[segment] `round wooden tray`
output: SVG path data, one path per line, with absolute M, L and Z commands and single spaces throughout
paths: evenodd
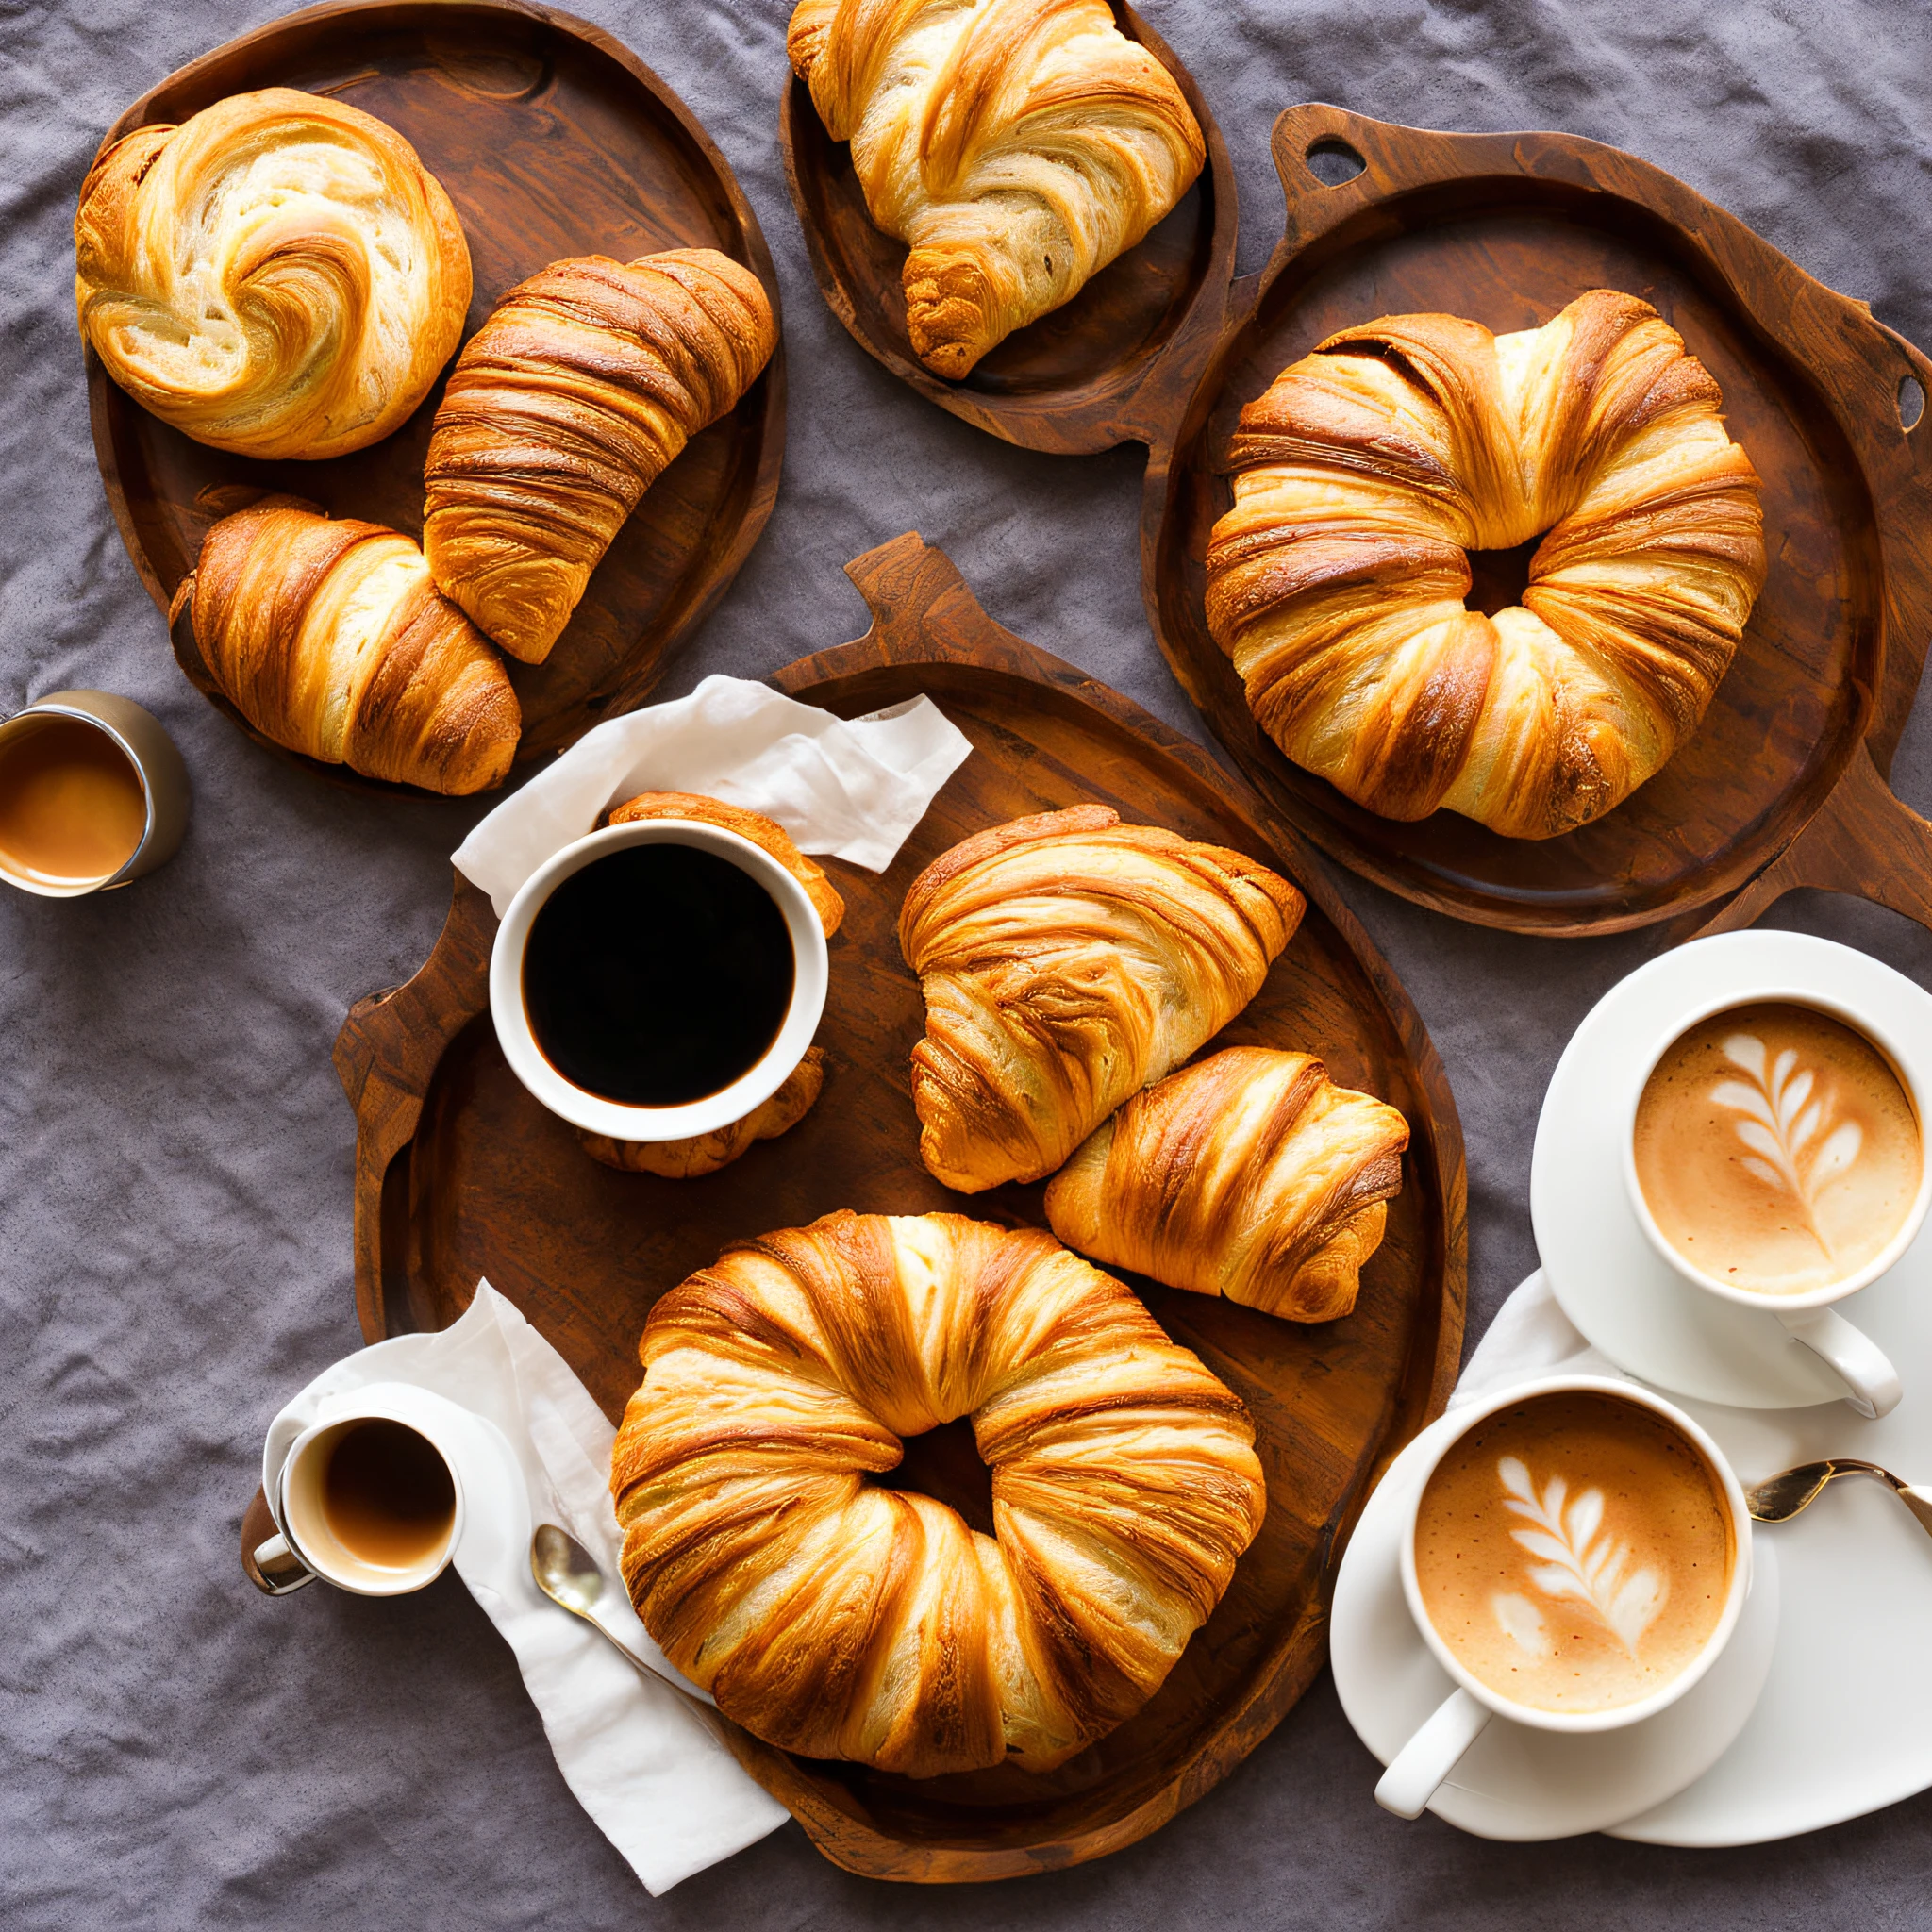
M 874 226 L 845 145 L 830 140 L 803 82 L 791 75 L 780 109 L 780 135 L 789 184 L 817 279 L 829 306 L 856 341 L 894 375 L 941 408 L 1012 443 L 1049 454 L 1093 454 L 1130 440 L 1150 441 L 1181 406 L 1218 327 L 1236 247 L 1236 188 L 1225 142 L 1194 81 L 1163 41 L 1122 0 L 1114 0 L 1121 32 L 1145 45 L 1176 79 L 1201 126 L 1208 155 L 1202 174 L 1177 206 L 1141 242 L 1091 279 L 1074 299 L 1007 339 L 958 383 L 938 376 L 917 360 L 908 338 L 902 272 L 908 247 Z
M 863 641 L 796 662 L 774 680 L 789 694 L 855 716 L 928 691 L 976 747 L 885 875 L 826 861 L 849 909 L 833 947 L 833 991 L 819 1038 L 831 1062 L 827 1094 L 797 1128 L 708 1179 L 678 1183 L 601 1168 L 508 1073 L 488 1015 L 487 965 L 495 924 L 486 896 L 463 881 L 433 955 L 407 987 L 358 1002 L 341 1028 L 334 1059 L 357 1114 L 354 1283 L 366 1338 L 447 1325 L 485 1274 L 558 1346 L 613 1420 L 638 1381 L 637 1341 L 653 1301 L 736 1238 L 807 1222 L 838 1207 L 893 1212 L 951 1210 L 1043 1225 L 1040 1187 L 1001 1189 L 967 1201 L 947 1192 L 919 1163 L 907 1059 L 924 1024 L 920 993 L 893 936 L 904 890 L 932 857 L 986 824 L 1089 799 L 1281 865 L 1309 894 L 1307 916 L 1258 996 L 1219 1041 L 1267 1041 L 1321 1052 L 1337 1079 L 1388 1097 L 1412 1124 L 1403 1187 L 1351 1316 L 1315 1328 L 1136 1281 L 1161 1324 L 1241 1394 L 1256 1421 L 1270 1495 L 1266 1522 L 1215 1615 L 1143 1712 L 1060 1771 L 1041 1777 L 1011 1769 L 914 1782 L 845 1764 L 793 1758 L 741 1733 L 734 1748 L 833 1860 L 858 1873 L 924 1881 L 999 1878 L 1091 1858 L 1138 1840 L 1214 1785 L 1280 1720 L 1324 1661 L 1326 1604 L 1346 1532 L 1381 1469 L 1444 1402 L 1458 1362 L 1466 1281 L 1464 1153 L 1454 1101 L 1419 1016 L 1305 845 L 1242 782 L 1120 696 L 988 619 L 944 556 L 908 534 L 848 566 L 875 617 Z M 988 1480 L 964 1423 L 913 1440 L 903 1474 L 990 1530 Z M 259 1498 L 243 1540 L 267 1534 Z
M 1286 230 L 1265 270 L 1232 286 L 1223 330 L 1191 402 L 1151 453 L 1142 516 L 1143 589 L 1151 624 L 1175 675 L 1248 777 L 1297 829 L 1353 870 L 1416 902 L 1467 920 L 1528 933 L 1595 934 L 1667 920 L 1712 928 L 1747 924 L 1784 890 L 1806 883 L 1862 893 L 1932 924 L 1932 826 L 1898 802 L 1884 782 L 1932 634 L 1932 429 L 1903 406 L 1913 383 L 1932 392 L 1932 363 L 1852 300 L 1826 290 L 1740 224 L 1663 172 L 1619 151 L 1566 134 L 1446 135 L 1385 125 L 1328 106 L 1290 108 L 1275 122 L 1273 149 L 1287 200 Z M 1241 408 L 1333 329 L 1379 314 L 1436 309 L 1473 317 L 1500 332 L 1541 325 L 1580 291 L 1600 285 L 1639 293 L 1671 321 L 1721 383 L 1728 425 L 1761 474 L 1771 570 L 1739 653 L 1700 728 L 1657 775 L 1604 820 L 1546 842 L 1503 839 L 1446 810 L 1414 824 L 1377 818 L 1291 763 L 1254 724 L 1237 675 L 1205 626 L 1203 560 L 1210 526 L 1231 502 L 1226 451 Z
M 126 110 L 102 146 L 150 122 L 178 122 L 227 94 L 278 84 L 342 98 L 398 128 L 450 193 L 469 241 L 475 282 L 466 337 L 514 283 L 559 257 L 601 252 L 623 259 L 675 246 L 713 246 L 754 270 L 777 311 L 779 285 L 756 219 L 722 155 L 671 90 L 609 34 L 563 13 L 510 0 L 368 1 L 311 8 L 233 42 L 179 71 Z M 750 551 L 775 501 L 784 443 L 783 346 L 731 414 L 694 439 L 647 493 L 600 564 L 572 622 L 544 665 L 507 664 L 524 712 L 519 769 L 562 750 L 607 713 L 632 708 L 653 688 L 671 651 L 710 610 Z M 399 432 L 349 457 L 317 462 L 260 462 L 205 447 L 151 416 L 117 388 L 91 349 L 86 355 L 94 442 L 105 485 L 132 559 L 162 610 L 193 562 L 225 490 L 283 490 L 421 537 L 424 461 L 441 381 Z M 184 612 L 173 630 L 175 653 L 190 679 L 243 729 L 278 755 L 360 789 L 404 791 L 288 753 L 254 730 L 212 686 Z

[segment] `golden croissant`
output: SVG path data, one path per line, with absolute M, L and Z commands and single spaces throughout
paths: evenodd
M 936 859 L 909 888 L 899 921 L 900 948 L 923 984 L 927 1032 L 913 1053 L 913 1091 L 924 1165 L 947 1186 L 968 1192 L 1049 1174 L 1126 1098 L 1188 1058 L 1253 998 L 1299 922 L 1305 900 L 1293 886 L 1245 856 L 1154 827 L 1122 824 L 1111 808 L 1091 805 L 1013 822 L 974 836 Z
M 323 458 L 359 449 L 391 433 L 416 409 L 458 342 L 472 291 L 471 258 L 448 195 L 400 135 L 375 117 L 334 98 L 274 88 L 227 97 L 180 124 L 137 128 L 97 158 L 83 186 L 75 226 L 78 323 L 112 379 L 146 408 L 197 441 L 260 459 Z
M 1141 1707 L 1216 1606 L 1262 1519 L 1266 1494 L 1246 1410 L 1191 1353 L 1171 1342 L 1128 1290 L 1036 1230 L 1010 1231 L 951 1215 L 896 1218 L 843 1212 L 734 1247 L 658 1302 L 641 1341 L 644 1376 L 619 1427 L 611 1463 L 625 1579 L 643 1623 L 673 1662 L 737 1723 L 780 1748 L 920 1777 L 1003 1763 L 1050 1771 Z M 901 1463 L 904 1439 L 965 1416 L 991 1474 L 991 1538 L 928 1496 L 868 1480 Z
M 958 379 L 1005 337 L 1072 299 L 1091 276 L 1138 242 L 1181 199 L 1206 158 L 1201 130 L 1175 80 L 1150 52 L 1120 32 L 1108 0 L 801 0 L 791 17 L 787 51 L 833 141 L 847 142 L 872 223 L 909 246 L 903 272 L 908 334 L 915 355 L 939 375 Z
M 461 353 L 436 414 L 425 469 L 425 551 L 439 587 L 512 657 L 541 663 L 564 628 L 591 574 L 645 491 L 692 437 L 731 409 L 764 367 L 776 342 L 776 325 L 766 292 L 753 273 L 714 250 L 682 248 L 623 264 L 598 256 L 558 261 L 510 290 Z
M 1208 623 L 1242 679 L 1253 714 L 1291 759 L 1381 816 L 1410 821 L 1445 807 L 1512 838 L 1550 838 L 1602 816 L 1655 774 L 1701 719 L 1736 650 L 1766 571 L 1758 480 L 1745 453 L 1725 434 L 1718 386 L 1669 325 L 1638 298 L 1600 289 L 1576 298 L 1543 328 L 1497 337 L 1476 324 L 1443 315 L 1391 316 L 1332 335 L 1243 410 L 1233 446 L 1234 505 L 1215 525 L 1207 554 Z M 1521 605 L 1487 616 L 1463 607 L 1473 580 L 1465 552 L 1521 546 L 1542 532 Z
M 1383 1240 L 1387 1200 L 1398 1191 L 1408 1127 L 1400 1112 L 1374 1097 L 1334 1085 L 1321 1061 L 1306 1054 L 1237 1046 L 1183 1069 L 1132 1098 L 1078 1150 L 1047 1188 L 1044 1207 L 1059 1239 L 1099 1262 L 1133 1270 L 1171 1287 L 1222 1296 L 1296 1322 L 1324 1322 L 1348 1313 L 1356 1302 L 1360 1267 Z
M 171 618 L 189 606 L 197 650 L 216 684 L 256 729 L 285 747 L 370 776 L 448 793 L 469 793 L 495 787 L 508 772 L 521 730 L 520 708 L 499 658 L 462 613 L 437 593 L 418 545 L 394 530 L 351 519 L 331 519 L 288 497 L 271 497 L 217 522 L 205 538 L 196 566 L 176 592 Z

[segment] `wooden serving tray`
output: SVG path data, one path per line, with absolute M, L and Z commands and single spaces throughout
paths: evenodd
M 1113 0 L 1120 31 L 1144 45 L 1173 74 L 1202 128 L 1208 154 L 1202 174 L 1175 208 L 1138 244 L 1091 279 L 1072 301 L 1007 339 L 958 383 L 935 375 L 916 358 L 908 337 L 902 273 L 908 248 L 872 225 L 846 145 L 831 141 L 802 80 L 791 75 L 781 106 L 779 128 L 789 185 L 819 285 L 829 307 L 859 344 L 891 373 L 941 408 L 1008 441 L 1048 454 L 1093 454 L 1130 440 L 1150 441 L 1184 402 L 1219 325 L 1234 258 L 1237 201 L 1232 165 L 1223 137 L 1191 76 L 1165 42 L 1124 0 Z
M 1932 391 L 1932 363 L 1856 302 L 1825 289 L 1740 223 L 1671 176 L 1625 153 L 1564 134 L 1451 135 L 1399 127 L 1321 105 L 1286 109 L 1273 133 L 1287 205 L 1285 231 L 1266 269 L 1231 286 L 1224 326 L 1192 398 L 1151 451 L 1142 514 L 1143 591 L 1151 623 L 1172 668 L 1221 741 L 1274 808 L 1326 853 L 1390 890 L 1452 916 L 1518 931 L 1574 936 L 1674 920 L 1681 931 L 1745 924 L 1792 885 L 1859 892 L 1932 925 L 1932 826 L 1891 795 L 1884 777 L 1916 691 L 1932 626 L 1932 431 L 1911 405 Z M 1546 842 L 1504 839 L 1446 810 L 1411 825 L 1372 815 L 1286 758 L 1252 720 L 1238 678 L 1204 622 L 1204 558 L 1210 526 L 1232 501 L 1226 453 L 1241 408 L 1333 329 L 1384 313 L 1438 310 L 1473 317 L 1499 332 L 1541 325 L 1581 291 L 1599 285 L 1626 290 L 1656 305 L 1721 383 L 1728 424 L 1762 476 L 1770 572 L 1742 644 L 1700 728 L 1657 775 L 1602 821 Z M 1360 171 L 1334 186 L 1337 159 Z
M 343 98 L 396 127 L 448 191 L 465 228 L 475 274 L 466 340 L 509 287 L 558 258 L 597 252 L 624 259 L 675 246 L 713 246 L 753 269 L 777 312 L 778 284 L 759 227 L 724 158 L 674 92 L 613 37 L 570 15 L 516 0 L 357 0 L 309 8 L 233 42 L 175 73 L 124 113 L 102 146 L 150 122 L 176 122 L 235 92 L 279 85 Z M 655 685 L 670 654 L 718 601 L 760 532 L 775 499 L 784 441 L 783 345 L 730 415 L 700 434 L 655 483 L 599 566 L 567 630 L 542 666 L 505 661 L 524 711 L 519 770 L 564 749 L 606 713 L 633 708 Z M 287 491 L 421 538 L 424 462 L 441 380 L 402 429 L 370 448 L 325 462 L 259 462 L 203 446 L 147 413 L 112 382 L 91 348 L 86 355 L 94 442 L 104 482 L 131 558 L 162 610 L 195 560 L 222 488 Z M 214 704 L 275 754 L 361 790 L 408 791 L 301 758 L 257 733 L 211 683 L 184 611 L 173 633 L 181 668 Z
M 837 1864 L 875 1876 L 929 1881 L 1005 1877 L 1091 1858 L 1138 1840 L 1213 1786 L 1280 1720 L 1320 1668 L 1334 1567 L 1361 1502 L 1392 1456 L 1442 1407 L 1458 1363 L 1466 1280 L 1464 1155 L 1454 1100 L 1419 1016 L 1306 846 L 1243 783 L 1116 693 L 1001 628 L 982 611 L 945 556 L 908 533 L 847 566 L 874 615 L 862 641 L 795 662 L 774 680 L 786 692 L 849 717 L 929 692 L 975 745 L 884 876 L 826 861 L 849 910 L 832 947 L 832 991 L 819 1038 L 831 1061 L 826 1094 L 800 1126 L 710 1178 L 678 1183 L 601 1168 L 508 1073 L 488 1015 L 487 967 L 495 924 L 486 896 L 459 878 L 450 919 L 428 961 L 407 987 L 358 1002 L 341 1030 L 334 1059 L 358 1118 L 354 1282 L 365 1338 L 449 1324 L 485 1274 L 557 1345 L 614 1420 L 638 1381 L 637 1341 L 654 1300 L 732 1241 L 843 1208 L 905 1213 L 941 1209 L 1043 1225 L 1041 1187 L 1007 1187 L 967 1200 L 943 1189 L 920 1164 L 907 1062 L 924 1024 L 919 989 L 896 947 L 895 922 L 906 886 L 935 855 L 984 825 L 1091 799 L 1113 804 L 1127 817 L 1241 848 L 1290 873 L 1309 895 L 1306 920 L 1255 1002 L 1215 1042 L 1270 1042 L 1319 1051 L 1337 1079 L 1389 1098 L 1412 1124 L 1403 1187 L 1351 1316 L 1312 1328 L 1136 1280 L 1158 1319 L 1241 1394 L 1255 1418 L 1269 1488 L 1268 1518 L 1216 1614 L 1143 1712 L 1058 1773 L 1038 1776 L 1010 1768 L 919 1781 L 786 1755 L 740 1733 L 733 1748 Z M 963 1422 L 914 1441 L 903 1474 L 990 1530 L 989 1483 Z

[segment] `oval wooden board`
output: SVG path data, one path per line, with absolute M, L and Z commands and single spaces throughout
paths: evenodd
M 1810 882 L 1867 892 L 1923 919 L 1932 915 L 1932 829 L 1890 797 L 1880 779 L 1915 693 L 1932 621 L 1932 431 L 1901 427 L 1900 384 L 1913 376 L 1932 391 L 1932 364 L 1853 302 L 1820 286 L 1736 220 L 1655 167 L 1573 135 L 1445 135 L 1392 126 L 1324 106 L 1282 113 L 1273 139 L 1288 204 L 1286 233 L 1265 272 L 1234 291 L 1226 325 L 1191 403 L 1150 464 L 1141 525 L 1145 598 L 1155 631 L 1178 678 L 1244 772 L 1296 827 L 1350 868 L 1417 902 L 1464 919 L 1521 931 L 1582 935 L 1680 918 L 1688 928 L 1813 830 L 1810 850 L 1714 924 L 1744 924 L 1786 885 Z M 1499 332 L 1541 325 L 1579 292 L 1601 285 L 1631 291 L 1657 306 L 1720 381 L 1728 425 L 1761 475 L 1771 570 L 1740 651 L 1700 728 L 1657 775 L 1605 819 L 1554 841 L 1506 840 L 1447 810 L 1415 824 L 1378 818 L 1290 762 L 1254 723 L 1237 676 L 1204 622 L 1204 558 L 1210 526 L 1232 501 L 1225 454 L 1241 408 L 1333 329 L 1384 313 L 1437 310 L 1470 316 Z M 1326 186 L 1310 165 L 1324 150 L 1354 150 L 1366 165 L 1351 181 Z
M 625 259 L 673 246 L 713 246 L 753 269 L 777 310 L 779 287 L 758 225 L 723 157 L 672 91 L 611 36 L 569 15 L 506 0 L 454 0 L 414 5 L 375 3 L 312 8 L 227 44 L 175 74 L 125 111 L 103 145 L 149 122 L 178 122 L 228 94 L 278 84 L 341 98 L 397 127 L 452 196 L 469 242 L 475 278 L 466 339 L 510 286 L 556 258 L 595 252 Z M 695 438 L 650 490 L 594 574 L 570 625 L 544 665 L 507 664 L 525 714 L 518 767 L 554 756 L 607 713 L 631 708 L 653 688 L 670 653 L 721 597 L 769 517 L 778 485 L 784 429 L 783 346 L 731 414 Z M 130 555 L 162 609 L 194 561 L 213 512 L 205 493 L 227 488 L 287 491 L 421 538 L 424 464 L 441 380 L 401 430 L 367 450 L 323 462 L 262 463 L 202 446 L 148 414 L 115 386 L 90 349 L 87 360 L 94 443 L 104 480 Z M 175 654 L 197 687 L 249 734 L 284 757 L 359 789 L 400 790 L 286 753 L 253 729 L 211 685 L 185 612 L 175 627 Z
M 740 1734 L 734 1748 L 840 1865 L 877 1876 L 928 1881 L 1005 1877 L 1096 1857 L 1141 1838 L 1218 1782 L 1281 1719 L 1321 1666 L 1333 1571 L 1357 1509 L 1380 1470 L 1444 1402 L 1458 1361 L 1466 1281 L 1464 1156 L 1454 1101 L 1419 1016 L 1305 847 L 1240 781 L 1128 702 L 991 623 L 943 555 L 908 534 L 848 567 L 875 613 L 865 640 L 795 663 L 774 680 L 791 694 L 851 716 L 929 692 L 976 747 L 883 877 L 826 860 L 849 910 L 832 949 L 833 989 L 820 1038 L 831 1064 L 826 1094 L 800 1126 L 709 1179 L 680 1183 L 605 1170 L 522 1089 L 502 1059 L 487 1011 L 486 968 L 495 923 L 484 895 L 460 880 L 448 924 L 428 962 L 404 989 L 359 1003 L 341 1029 L 335 1060 L 358 1115 L 355 1278 L 367 1339 L 451 1323 L 485 1274 L 551 1339 L 614 1419 L 638 1381 L 637 1341 L 655 1298 L 737 1238 L 804 1222 L 840 1207 L 897 1213 L 946 1209 L 1043 1225 L 1039 1186 L 959 1198 L 919 1164 L 907 1058 L 924 1025 L 921 997 L 893 937 L 904 889 L 936 854 L 986 824 L 1085 800 L 1249 852 L 1290 872 L 1309 894 L 1307 917 L 1255 1002 L 1220 1039 L 1318 1050 L 1339 1080 L 1390 1098 L 1412 1124 L 1403 1187 L 1352 1315 L 1313 1328 L 1136 1281 L 1159 1321 L 1239 1391 L 1255 1417 L 1269 1486 L 1268 1518 L 1216 1614 L 1142 1713 L 1065 1768 L 1043 1777 L 1010 1769 L 921 1781 L 788 1757 Z M 983 1522 L 987 1481 L 961 1424 L 911 1444 L 908 1478 Z
M 818 282 L 828 305 L 860 346 L 902 381 L 952 414 L 1008 441 L 1048 454 L 1092 454 L 1129 440 L 1149 441 L 1184 401 L 1219 322 L 1235 254 L 1237 198 L 1232 165 L 1218 126 L 1191 77 L 1169 47 L 1123 0 L 1114 0 L 1120 30 L 1146 46 L 1174 76 L 1199 122 L 1208 153 L 1202 174 L 1175 208 L 1139 243 L 1092 278 L 1072 301 L 1005 340 L 960 382 L 941 378 L 917 360 L 908 335 L 902 275 L 908 247 L 873 225 L 846 145 L 831 141 L 802 80 L 790 78 L 779 117 L 787 178 Z

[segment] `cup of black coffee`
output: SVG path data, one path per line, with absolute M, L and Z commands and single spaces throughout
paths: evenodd
M 492 1021 L 507 1061 L 525 1088 L 549 1109 L 586 1131 L 627 1141 L 673 1141 L 712 1132 L 743 1118 L 774 1093 L 803 1058 L 822 1017 L 828 982 L 828 957 L 820 918 L 799 881 L 757 844 L 718 825 L 665 818 L 612 826 L 575 841 L 537 871 L 518 892 L 497 930 L 490 978 Z

